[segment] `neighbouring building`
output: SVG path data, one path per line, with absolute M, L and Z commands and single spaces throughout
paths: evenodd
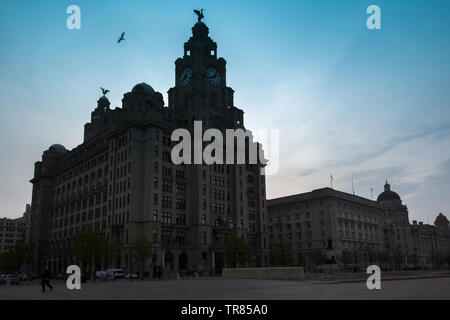
M 4 252 L 8 251 L 13 248 L 17 240 L 21 239 L 25 239 L 25 241 L 28 241 L 29 235 L 29 225 L 30 211 L 31 207 L 27 203 L 25 211 L 21 217 L 13 219 L 7 218 L 0 218 L 0 254 Z
M 301 266 L 311 266 L 315 263 L 312 259 L 312 252 L 319 250 L 326 256 L 329 262 L 334 262 L 340 259 L 343 251 L 356 251 L 361 252 L 361 259 L 368 260 L 369 252 L 383 250 L 383 218 L 384 210 L 378 206 L 376 202 L 357 196 L 327 188 L 323 188 L 306 193 L 291 196 L 268 200 L 268 227 L 269 243 L 272 248 L 275 244 L 284 243 L 291 249 L 295 264 Z
M 412 225 L 410 224 L 407 207 L 403 204 L 399 195 L 390 189 L 390 185 L 386 182 L 383 192 L 377 197 L 377 202 L 385 211 L 385 224 L 384 231 L 385 247 L 392 257 L 391 265 L 397 268 L 402 267 L 439 267 L 449 263 L 448 258 L 450 258 L 450 238 L 449 221 L 441 212 L 437 217 L 434 225 L 423 224 L 423 222 L 412 221 Z
M 365 266 L 371 263 L 380 263 L 380 253 L 384 253 L 385 258 L 382 262 L 387 267 L 398 269 L 415 267 L 428 268 L 448 265 L 450 256 L 450 240 L 449 221 L 442 213 L 436 218 L 435 225 L 425 225 L 421 222 L 414 221 L 410 225 L 407 207 L 403 204 L 399 195 L 390 189 L 390 185 L 386 182 L 384 192 L 379 195 L 376 202 L 371 200 L 329 188 L 324 188 L 301 194 L 268 200 L 268 228 L 269 246 L 273 249 L 276 244 L 285 244 L 290 248 L 294 259 L 294 264 L 301 266 L 313 266 L 312 252 L 319 250 L 326 257 L 328 263 L 342 262 L 345 251 L 356 265 Z
M 56 143 L 43 153 L 42 160 L 35 163 L 31 212 L 31 241 L 37 245 L 37 271 L 47 264 L 53 272 L 64 272 L 67 265 L 78 263 L 73 251 L 72 243 L 78 232 L 86 225 L 104 234 L 119 250 L 119 254 L 108 257 L 97 268 L 117 267 L 128 271 L 132 262 L 129 253 L 130 244 L 139 237 L 145 236 L 152 242 L 154 256 L 146 262 L 145 270 L 154 275 L 185 271 L 196 271 L 207 275 L 220 273 L 224 265 L 224 238 L 231 231 L 253 244 L 254 254 L 251 260 L 252 265 L 261 266 L 267 263 L 265 228 L 265 178 L 261 173 L 261 165 L 174 165 L 171 160 L 171 150 L 175 143 L 170 140 L 173 129 L 184 128 L 192 133 L 194 121 L 203 121 L 203 128 L 234 129 L 245 129 L 243 111 L 234 105 L 234 92 L 227 84 L 225 59 L 217 57 L 217 45 L 208 35 L 210 29 L 202 22 L 197 22 L 192 29 L 193 36 L 184 44 L 184 56 L 175 61 L 175 86 L 168 91 L 168 106 L 164 104 L 163 96 L 146 83 L 137 84 L 131 91 L 124 94 L 121 108 L 111 109 L 109 99 L 104 95 L 98 100 L 90 122 L 84 126 L 84 142 L 70 151 Z

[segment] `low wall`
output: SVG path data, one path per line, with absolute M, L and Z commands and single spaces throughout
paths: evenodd
M 279 267 L 277 268 L 226 268 L 222 270 L 223 274 L 223 278 L 228 279 L 254 279 L 277 280 L 305 280 L 304 271 L 302 267 Z

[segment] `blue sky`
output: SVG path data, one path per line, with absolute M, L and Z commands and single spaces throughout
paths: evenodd
M 140 1 L 44 0 L 39 1 L 1 0 L 0 5 L 1 66 L 0 71 L 0 216 L 17 217 L 31 200 L 31 180 L 34 162 L 40 159 L 43 150 L 58 142 L 71 149 L 82 142 L 83 128 L 100 95 L 99 85 L 110 89 L 109 98 L 113 107 L 120 106 L 122 96 L 137 83 L 147 82 L 163 94 L 167 103 L 167 90 L 174 85 L 174 62 L 183 52 L 183 44 L 189 37 L 196 18 L 191 9 L 203 8 L 211 36 L 218 44 L 218 54 L 227 60 L 227 84 L 235 90 L 235 105 L 245 111 L 246 127 L 250 129 L 279 128 L 281 137 L 281 158 L 279 174 L 267 178 L 268 198 L 293 194 L 327 186 L 332 171 L 335 189 L 351 192 L 352 176 L 357 194 L 370 198 L 370 188 L 374 188 L 374 197 L 381 192 L 386 178 L 410 208 L 410 218 L 432 222 L 439 212 L 450 213 L 450 36 L 450 1 L 399 1 L 320 0 L 296 1 Z M 379 5 L 382 15 L 382 30 L 366 29 L 366 8 L 372 4 Z M 81 30 L 68 30 L 66 8 L 74 3 L 81 8 Z M 126 31 L 126 41 L 117 46 L 117 37 Z

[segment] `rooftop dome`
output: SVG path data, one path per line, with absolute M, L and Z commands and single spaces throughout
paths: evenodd
M 104 102 L 102 101 L 107 102 L 109 103 L 109 102 L 108 98 L 104 95 L 103 96 L 99 98 L 98 102 Z
M 98 107 L 104 109 L 108 109 L 110 105 L 110 101 L 108 99 L 104 94 L 102 97 L 101 96 L 97 102 Z
M 384 189 L 385 191 L 380 194 L 377 199 L 378 202 L 383 201 L 401 200 L 400 196 L 395 192 L 391 191 L 390 186 L 387 181 L 384 187 Z
M 60 153 L 64 153 L 68 151 L 67 150 L 63 145 L 59 144 L 52 144 L 54 145 L 50 146 L 49 150 L 52 151 Z
M 437 217 L 435 221 L 435 225 L 441 224 L 446 225 L 450 224 L 449 223 L 449 221 L 441 212 Z
M 151 95 L 155 93 L 155 90 L 149 85 L 143 82 L 143 83 L 138 84 L 133 87 L 132 92 L 135 93 L 142 93 L 146 94 Z

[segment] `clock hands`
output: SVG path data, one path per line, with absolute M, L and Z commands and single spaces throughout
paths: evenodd
M 219 72 L 214 68 L 213 67 L 209 67 L 206 71 L 206 76 L 211 85 L 217 86 L 220 85 L 221 81 L 221 76 Z
M 221 81 L 221 76 L 219 72 L 213 68 L 208 68 L 206 71 L 206 78 L 212 85 L 216 86 L 220 85 Z M 179 80 L 181 85 L 183 86 L 187 85 L 188 81 L 191 79 L 192 75 L 192 71 L 188 69 L 185 69 L 180 75 Z
M 179 79 L 180 83 L 182 86 L 186 86 L 190 80 L 192 76 L 192 71 L 189 69 L 184 69 L 183 72 L 181 72 Z

